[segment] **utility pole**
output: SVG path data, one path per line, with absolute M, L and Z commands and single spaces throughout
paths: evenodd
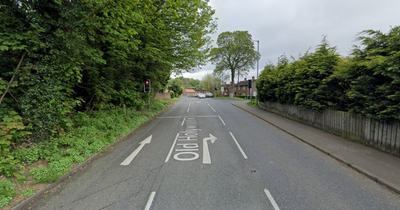
M 257 82 L 259 78 L 258 79 L 259 64 L 259 57 L 257 60 Z M 259 40 L 253 40 L 257 42 L 257 51 L 259 55 Z M 258 105 L 258 89 L 257 89 L 256 104 L 257 107 Z

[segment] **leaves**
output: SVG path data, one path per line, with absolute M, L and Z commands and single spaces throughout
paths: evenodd
M 237 74 L 244 76 L 249 70 L 249 68 L 254 67 L 255 64 L 260 55 L 256 50 L 255 52 L 254 44 L 252 40 L 252 36 L 246 31 L 237 31 L 231 32 L 227 31 L 220 34 L 217 40 L 218 48 L 213 48 L 211 52 L 211 60 L 216 66 L 214 72 L 216 74 L 220 74 L 225 71 L 230 71 L 231 77 L 231 81 L 233 84 L 236 73 Z
M 354 48 L 351 56 L 347 58 L 340 58 L 334 47 L 329 47 L 325 37 L 314 53 L 307 53 L 298 59 L 290 62 L 285 58 L 279 60 L 278 66 L 267 65 L 261 75 L 257 87 L 260 91 L 259 96 L 261 100 L 277 101 L 281 103 L 293 104 L 301 108 L 321 110 L 327 108 L 358 113 L 368 117 L 383 121 L 400 120 L 400 27 L 393 27 L 387 34 L 378 31 L 368 30 L 360 33 L 359 39 L 363 47 Z

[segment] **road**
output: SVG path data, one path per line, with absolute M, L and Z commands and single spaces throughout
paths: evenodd
M 45 197 L 32 208 L 41 210 L 92 209 L 150 209 L 154 210 L 217 209 L 272 209 L 353 209 L 400 209 L 400 198 L 396 195 L 336 161 L 261 120 L 231 105 L 235 101 L 210 99 L 182 98 L 179 102 L 126 140 L 120 143 L 87 166 L 60 186 L 55 192 Z

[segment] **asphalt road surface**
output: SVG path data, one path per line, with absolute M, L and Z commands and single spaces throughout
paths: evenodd
M 64 183 L 53 193 L 44 197 L 32 208 L 42 210 L 91 209 L 95 210 L 102 209 L 112 210 L 119 209 L 187 210 L 198 209 L 242 209 L 246 210 L 259 209 L 307 209 L 352 209 L 400 209 L 400 197 L 396 195 L 336 161 L 261 120 L 231 105 L 235 101 L 211 99 L 182 98 L 181 101 L 126 140 L 120 143 Z

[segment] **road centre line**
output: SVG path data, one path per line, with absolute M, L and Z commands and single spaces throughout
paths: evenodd
M 177 133 L 176 137 L 168 154 L 165 160 L 165 164 L 166 163 L 168 162 L 173 150 L 179 135 L 179 133 Z
M 215 112 L 216 112 L 214 108 L 213 110 L 213 107 L 210 106 L 211 109 Z
M 156 117 L 159 118 L 164 118 L 169 119 L 167 118 L 172 119 L 180 118 L 189 117 L 220 117 L 217 115 L 203 115 L 201 116 L 174 116 L 160 117 Z
M 245 153 L 241 147 L 232 133 L 233 132 L 229 132 L 236 144 L 242 154 L 245 159 L 248 159 L 247 155 Z
M 224 126 L 225 125 L 226 125 L 222 118 L 219 116 L 218 116 L 222 122 Z
M 189 102 L 189 105 L 187 111 L 188 113 L 190 109 L 191 102 Z
M 264 191 L 266 194 L 271 203 L 275 210 L 280 210 L 279 206 L 278 206 L 270 192 L 265 188 Z
M 155 196 L 156 192 L 154 190 L 151 194 L 147 203 L 144 210 L 149 210 L 151 206 Z
M 186 119 L 186 118 L 185 116 L 182 122 L 181 126 L 183 126 Z
M 216 112 L 214 108 L 213 110 L 213 106 L 212 108 L 210 104 L 206 102 L 211 109 L 215 112 Z

